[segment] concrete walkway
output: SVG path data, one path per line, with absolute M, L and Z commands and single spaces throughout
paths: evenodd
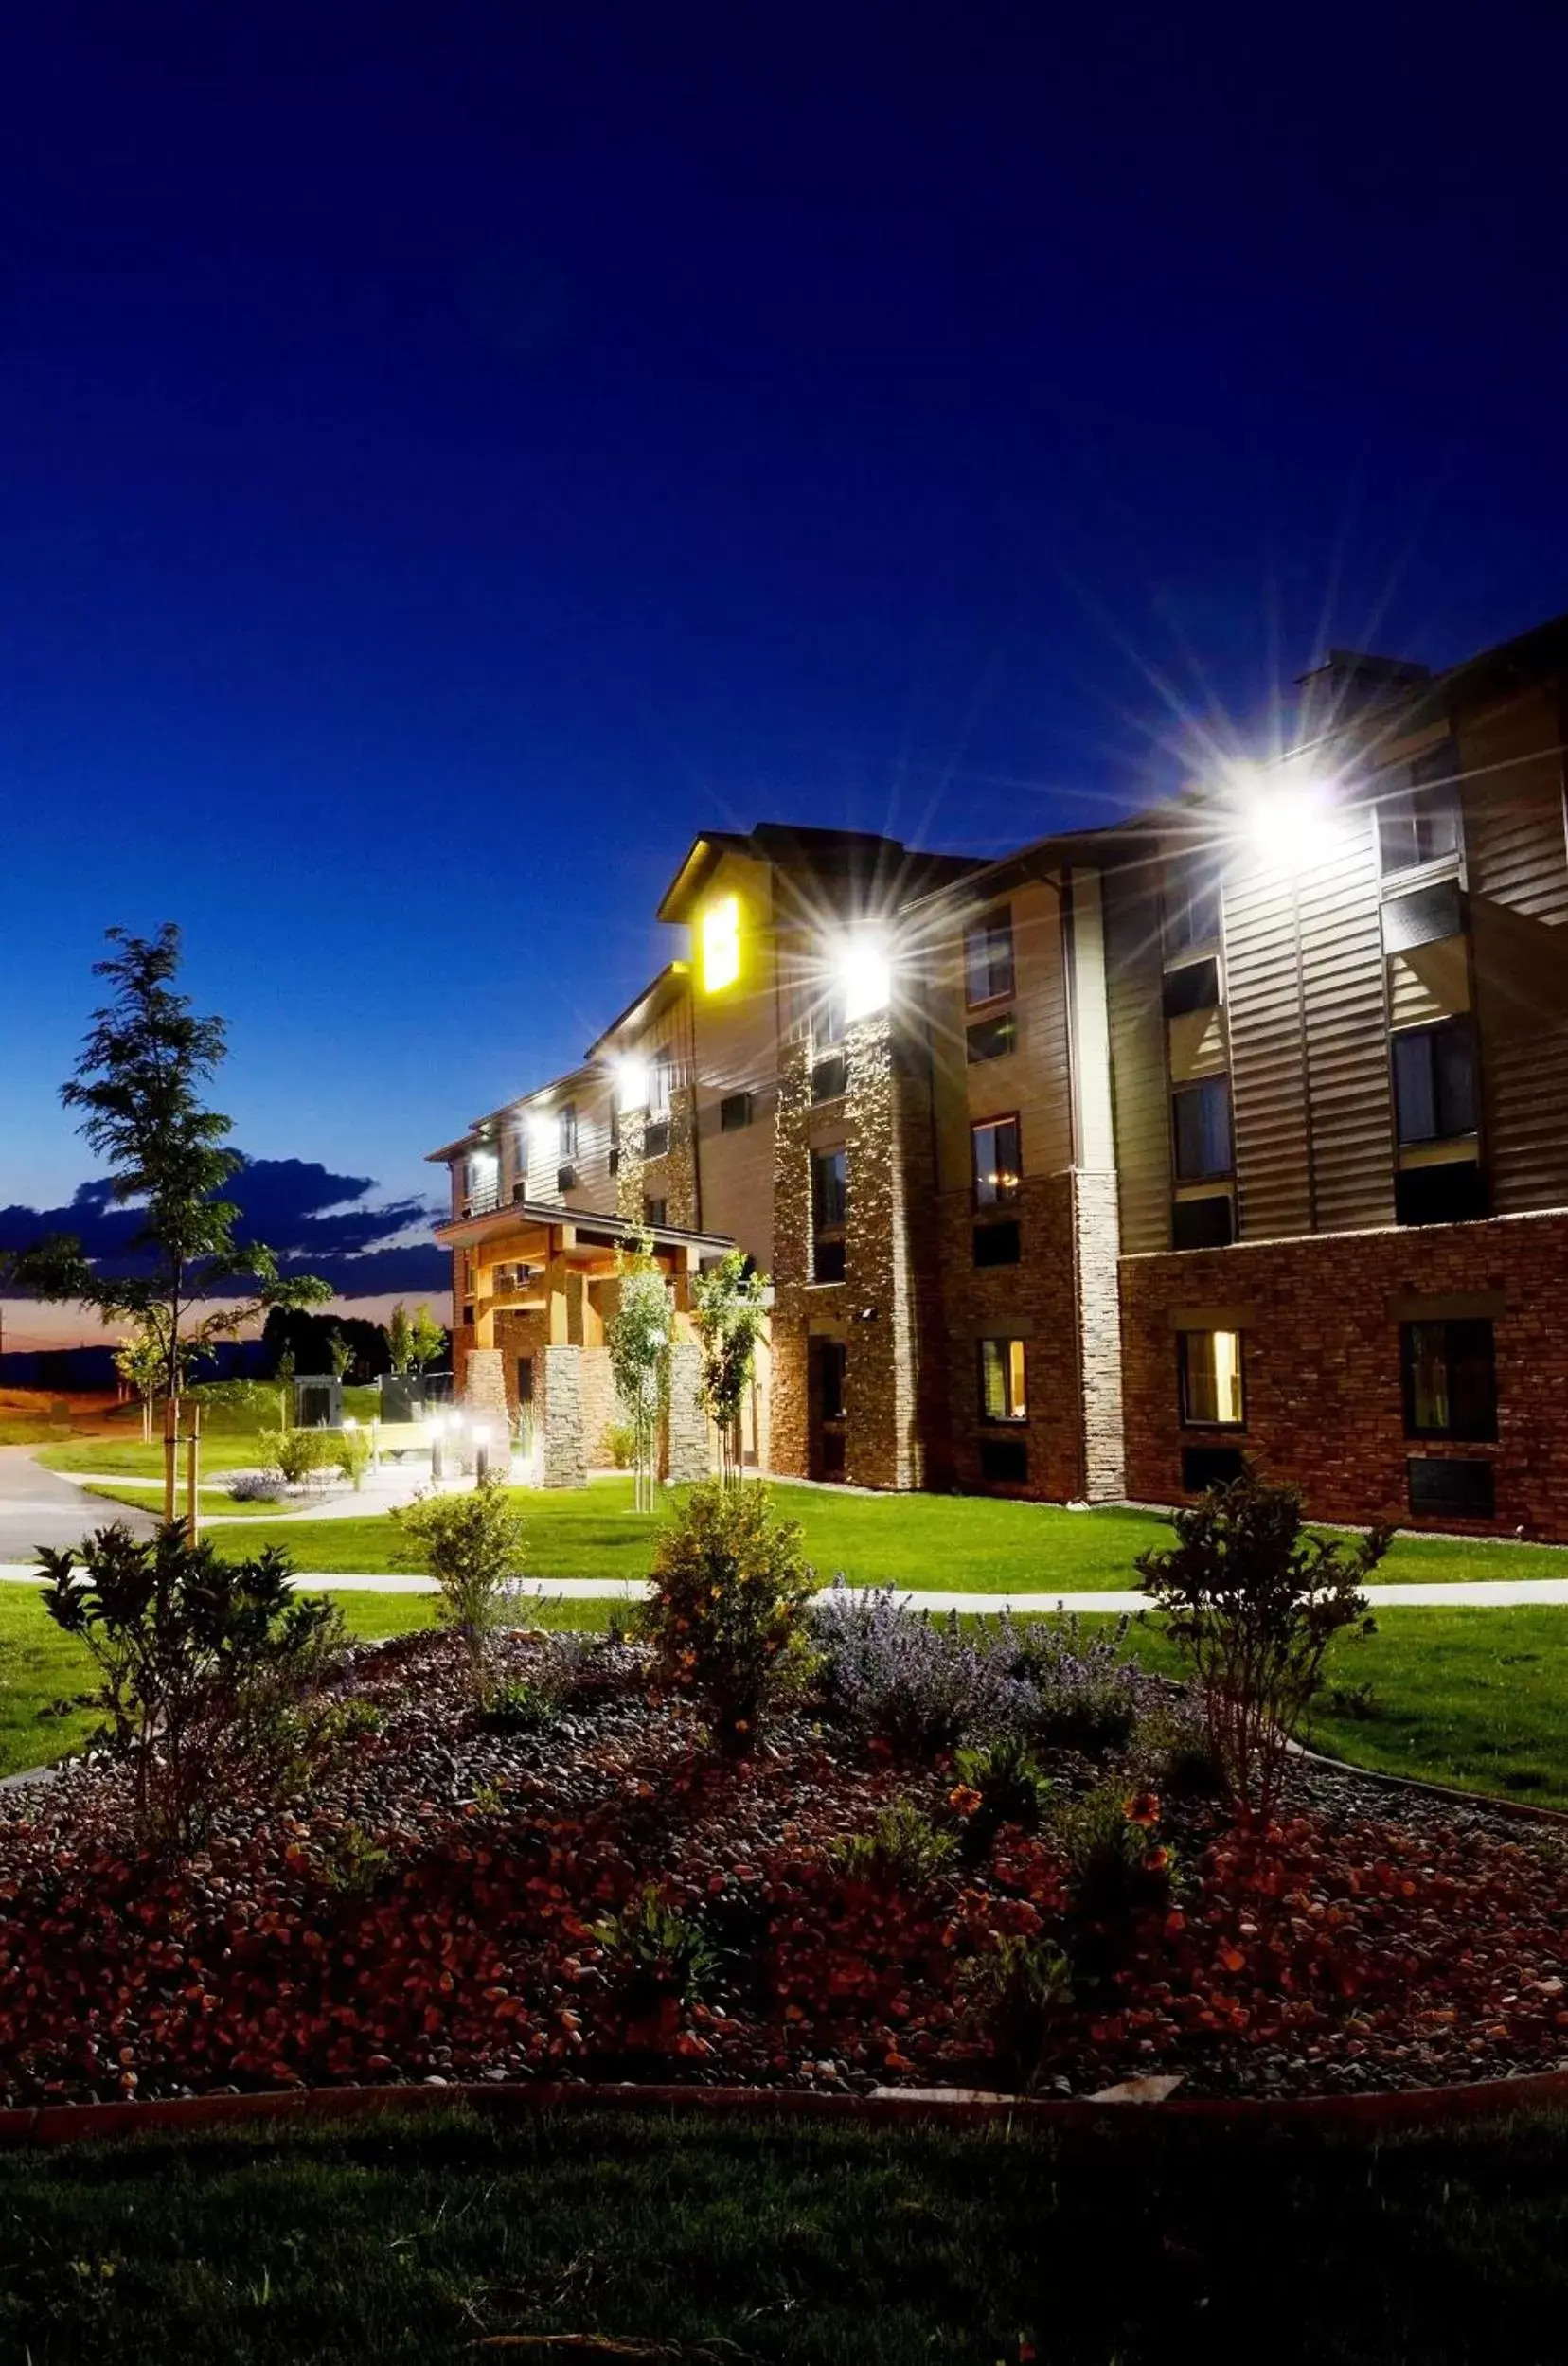
M 1568 1607 L 1568 1578 L 1369 1585 L 1364 1590 L 1373 1610 L 1541 1607 Z M 1150 1607 L 1148 1597 L 1139 1591 L 986 1593 L 944 1590 L 900 1592 L 900 1603 L 915 1611 L 993 1615 L 1006 1607 L 1020 1613 L 1134 1614 Z M 303 1590 L 419 1594 L 436 1591 L 434 1580 L 419 1575 L 384 1573 L 298 1572 L 292 1582 Z M 606 1578 L 528 1580 L 520 1598 L 635 1602 L 647 1596 L 647 1581 Z M 33 1563 L 0 1563 L 0 1583 L 38 1583 L 39 1572 Z
M 115 1515 L 115 1508 L 82 1495 L 80 1485 L 39 1465 L 28 1447 L 4 1447 L 0 1449 L 0 1557 L 7 1559 L 45 1547 L 59 1549 L 77 1544 L 87 1532 Z M 155 1523 L 150 1514 L 129 1509 L 123 1516 L 138 1533 L 151 1533 Z

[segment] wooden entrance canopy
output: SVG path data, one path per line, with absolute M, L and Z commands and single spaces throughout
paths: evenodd
M 568 1296 L 580 1307 L 585 1282 L 615 1275 L 617 1252 L 635 1235 L 650 1236 L 655 1261 L 673 1277 L 697 1272 L 704 1258 L 721 1256 L 736 1245 L 730 1237 L 640 1222 L 617 1215 L 569 1208 L 558 1203 L 519 1200 L 452 1219 L 436 1227 L 436 1238 L 444 1247 L 468 1254 L 472 1284 L 460 1300 L 473 1305 L 474 1344 L 492 1346 L 494 1316 L 507 1311 L 545 1314 L 547 1338 L 564 1343 L 571 1335 Z

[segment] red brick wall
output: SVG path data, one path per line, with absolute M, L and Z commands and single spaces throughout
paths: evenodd
M 955 1485 L 962 1488 L 1062 1502 L 1079 1495 L 1083 1482 L 1078 1328 L 1070 1176 L 1025 1177 L 1015 1210 L 1021 1228 L 1022 1261 L 1018 1265 L 975 1269 L 972 1253 L 973 1207 L 968 1190 L 942 1193 L 936 1201 Z M 1028 1418 L 1018 1430 L 985 1425 L 979 1418 L 977 1340 L 985 1335 L 1025 1330 Z M 1008 1436 L 1023 1433 L 1028 1442 L 1028 1481 L 1023 1488 L 1005 1485 L 980 1477 L 980 1443 L 986 1435 Z
M 1496 1517 L 1483 1531 L 1568 1541 L 1568 1215 L 1559 1213 L 1471 1224 L 1332 1236 L 1124 1258 L 1120 1266 L 1128 1494 L 1135 1500 L 1178 1501 L 1183 1445 L 1238 1443 L 1270 1477 L 1296 1484 L 1318 1517 L 1351 1521 L 1392 1520 L 1407 1526 L 1460 1527 L 1452 1517 L 1417 1521 L 1407 1506 L 1405 1462 L 1415 1452 L 1482 1456 L 1495 1465 Z M 1403 1426 L 1399 1324 L 1387 1302 L 1398 1294 L 1503 1292 L 1506 1310 L 1494 1318 L 1499 1436 L 1495 1446 L 1406 1440 Z M 1243 1340 L 1246 1426 L 1243 1431 L 1183 1430 L 1179 1416 L 1176 1338 L 1169 1310 L 1229 1304 L 1254 1311 Z

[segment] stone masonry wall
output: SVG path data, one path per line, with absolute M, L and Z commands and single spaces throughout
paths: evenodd
M 806 1047 L 798 1043 L 788 1046 L 781 1055 L 776 1127 L 775 1213 L 774 1308 L 772 1319 L 772 1369 L 770 1468 L 782 1475 L 806 1477 L 809 1464 L 808 1328 L 813 1303 L 826 1312 L 842 1313 L 843 1287 L 809 1288 L 811 1249 L 810 1085 Z
M 502 1353 L 499 1348 L 483 1349 L 470 1346 L 464 1367 L 462 1404 L 470 1414 L 488 1420 L 503 1438 L 508 1426 L 508 1406 Z
M 1125 1258 L 1120 1263 L 1128 1494 L 1138 1501 L 1179 1501 L 1182 1446 L 1235 1442 L 1271 1477 L 1299 1485 L 1312 1512 L 1323 1518 L 1461 1528 L 1568 1540 L 1568 1212 L 1475 1223 L 1327 1236 Z M 1494 1316 L 1499 1436 L 1495 1445 L 1406 1440 L 1402 1415 L 1399 1321 L 1388 1302 L 1414 1292 L 1438 1299 L 1444 1293 L 1500 1292 L 1504 1310 Z M 1245 1428 L 1239 1432 L 1181 1427 L 1172 1313 L 1229 1308 L 1242 1315 Z M 1412 1520 L 1406 1493 L 1405 1457 L 1416 1452 L 1483 1457 L 1495 1464 L 1496 1518 L 1489 1523 Z
M 581 1349 L 576 1345 L 553 1343 L 541 1348 L 536 1368 L 536 1416 L 542 1439 L 541 1482 L 546 1487 L 578 1487 L 586 1484 L 588 1465 L 582 1421 Z
M 893 1033 L 885 1017 L 860 1022 L 846 1031 L 848 1187 L 846 1248 L 846 1477 L 852 1485 L 893 1489 L 918 1487 L 924 1477 L 924 1444 L 916 1415 L 920 1336 L 909 1246 L 907 1133 L 900 1105 L 908 1081 L 899 1074 Z
M 1077 1170 L 1072 1179 L 1078 1289 L 1078 1315 L 1082 1437 L 1082 1495 L 1089 1502 L 1115 1501 L 1125 1493 L 1125 1446 L 1122 1382 L 1117 1181 L 1114 1174 Z
M 699 1343 L 692 1340 L 676 1339 L 671 1349 L 668 1405 L 661 1458 L 662 1475 L 673 1483 L 697 1482 L 709 1476 L 711 1471 L 710 1426 L 700 1396 L 702 1357 Z

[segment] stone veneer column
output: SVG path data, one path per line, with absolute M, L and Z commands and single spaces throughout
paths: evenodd
M 920 1486 L 925 1453 L 916 1404 L 919 1372 L 918 1304 L 910 1254 L 910 1129 L 903 1123 L 902 1089 L 889 1020 L 883 1015 L 853 1024 L 846 1039 L 848 1152 L 845 1310 L 847 1319 L 846 1418 L 846 1477 L 851 1484 L 895 1490 Z M 935 1209 L 929 1190 L 921 1220 L 934 1225 Z
M 1120 1499 L 1126 1492 L 1119 1276 L 1119 1222 L 1115 1174 L 1078 1171 L 1073 1176 L 1073 1217 L 1079 1345 L 1084 1496 L 1090 1503 Z
M 471 1347 L 467 1354 L 462 1385 L 462 1402 L 466 1412 L 472 1416 L 489 1421 L 502 1438 L 508 1433 L 508 1420 L 503 1352 L 498 1348 Z
M 782 1476 L 806 1477 L 809 1464 L 808 1317 L 811 1217 L 809 1134 L 811 1111 L 808 1050 L 799 1041 L 781 1051 L 775 1130 L 774 1219 L 774 1306 L 770 1326 L 771 1359 L 769 1468 Z M 842 1290 L 820 1293 L 837 1308 Z
M 709 1423 L 700 1396 L 701 1349 L 698 1342 L 678 1339 L 671 1347 L 668 1409 L 665 1427 L 663 1476 L 676 1484 L 700 1481 L 711 1475 Z
M 623 1219 L 641 1222 L 643 1211 L 643 1174 L 646 1111 L 638 1109 L 619 1113 L 617 1120 L 616 1202 L 615 1211 Z
M 587 1485 L 587 1453 L 583 1430 L 580 1365 L 581 1350 L 574 1344 L 550 1343 L 541 1347 L 538 1357 L 536 1396 L 541 1399 L 536 1417 L 542 1425 L 541 1484 L 546 1487 L 574 1487 Z

